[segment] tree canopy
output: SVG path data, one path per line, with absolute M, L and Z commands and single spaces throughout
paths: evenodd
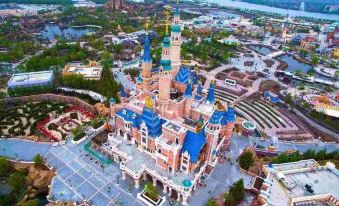
M 251 151 L 246 151 L 242 153 L 239 158 L 239 163 L 240 167 L 246 170 L 247 170 L 252 166 L 253 166 L 254 163 L 253 154 Z

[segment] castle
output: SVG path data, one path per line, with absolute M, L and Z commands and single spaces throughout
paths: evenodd
M 204 91 L 197 72 L 182 65 L 180 56 L 182 40 L 179 8 L 177 6 L 172 23 L 170 36 L 167 20 L 166 35 L 162 42 L 162 56 L 160 62 L 160 68 L 153 68 L 149 36 L 147 34 L 141 59 L 141 74 L 137 79 L 137 92 L 129 92 L 122 88 L 120 92 L 121 103 L 117 104 L 115 99 L 111 99 L 110 103 L 111 117 L 111 124 L 114 132 L 108 136 L 112 145 L 107 145 L 116 162 L 120 162 L 123 178 L 132 178 L 135 183 L 135 187 L 139 187 L 140 178 L 151 180 L 155 186 L 160 184 L 166 194 L 173 195 L 185 205 L 189 197 L 200 181 L 206 170 L 211 169 L 217 164 L 219 151 L 230 148 L 230 140 L 235 120 L 234 106 L 227 106 L 214 98 L 215 82 L 211 83 L 208 91 Z

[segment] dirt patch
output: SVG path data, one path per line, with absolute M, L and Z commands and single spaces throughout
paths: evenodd
M 276 82 L 271 80 L 266 80 L 264 81 L 263 81 L 259 87 L 259 91 L 262 92 L 269 90 L 273 92 L 274 93 L 279 94 L 280 90 L 284 89 Z
M 289 65 L 285 62 L 281 60 L 277 59 L 279 62 L 280 63 L 278 67 L 277 66 L 277 70 L 285 70 L 288 66 Z
M 252 61 L 245 61 L 244 64 L 244 66 L 253 66 L 254 64 L 254 62 Z
M 262 61 L 266 64 L 266 66 L 270 68 L 270 66 L 271 68 L 274 63 L 274 61 L 270 59 L 266 59 Z
M 220 73 L 216 74 L 215 78 L 221 80 L 225 80 L 227 78 L 227 74 L 226 74 L 222 72 L 218 72 Z

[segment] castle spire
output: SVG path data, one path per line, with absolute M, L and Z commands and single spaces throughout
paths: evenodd
M 151 57 L 150 44 L 150 40 L 148 32 L 148 29 L 150 25 L 148 21 L 146 21 L 145 25 L 146 35 L 144 45 L 144 51 L 142 60 L 143 62 L 147 62 L 148 63 L 152 61 Z
M 186 87 L 186 89 L 184 95 L 185 98 L 191 98 L 192 96 L 192 86 L 191 81 L 190 79 Z
M 169 12 L 170 7 L 171 6 L 167 5 L 166 4 L 164 13 L 165 17 L 165 36 L 168 36 L 169 32 L 169 20 L 170 10 Z
M 177 0 L 176 6 L 176 10 L 175 15 L 178 16 L 180 15 L 179 6 L 179 0 Z
M 214 93 L 215 89 L 215 82 L 213 79 L 210 85 L 209 91 L 207 97 L 207 99 L 206 99 L 208 103 L 213 104 L 215 101 Z

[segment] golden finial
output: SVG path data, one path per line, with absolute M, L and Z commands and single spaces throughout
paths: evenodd
M 168 4 L 167 6 L 166 4 L 164 14 L 166 19 L 165 20 L 165 34 L 168 34 L 169 32 L 169 23 L 170 9 L 171 8 Z
M 145 23 L 144 28 L 146 31 L 150 28 L 150 21 L 148 18 Z
M 148 108 L 153 108 L 153 102 L 150 96 L 147 96 L 145 99 L 145 106 L 150 107 Z
M 215 80 L 211 80 L 211 84 L 215 85 Z
M 226 110 L 225 109 L 225 108 L 218 99 L 215 103 L 215 108 L 220 111 Z

